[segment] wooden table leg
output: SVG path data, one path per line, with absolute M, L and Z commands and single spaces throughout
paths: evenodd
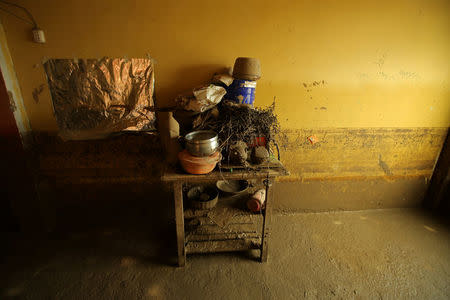
M 176 227 L 177 243 L 178 265 L 180 267 L 184 267 L 186 259 L 185 244 L 184 220 L 183 197 L 183 190 L 182 192 L 183 182 L 174 182 L 173 185 L 174 200 L 175 208 L 175 217 Z
M 266 188 L 266 192 L 265 209 L 263 212 L 264 217 L 263 221 L 262 236 L 261 250 L 260 259 L 261 262 L 267 262 L 268 258 L 268 247 L 270 228 L 270 224 L 272 212 L 272 202 L 273 198 L 272 177 L 265 182 Z

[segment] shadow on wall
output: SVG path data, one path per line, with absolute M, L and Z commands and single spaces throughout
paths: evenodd
M 89 184 L 77 183 L 57 184 L 52 186 L 50 193 L 40 193 L 46 198 L 43 206 L 48 210 L 43 215 L 53 228 L 53 232 L 73 232 L 98 229 L 104 232 L 127 229 L 131 230 L 146 231 L 151 235 L 160 234 L 168 229 L 171 212 L 170 202 L 171 196 L 169 191 L 164 188 L 161 183 L 129 182 L 131 183 L 93 183 Z
M 163 159 L 158 135 L 138 134 L 120 134 L 107 139 L 84 141 L 72 141 L 64 142 L 54 135 L 36 134 L 36 143 L 34 151 L 36 156 L 36 184 L 39 195 L 38 204 L 40 217 L 47 231 L 75 231 L 83 228 L 87 229 L 100 227 L 105 228 L 121 228 L 125 227 L 162 229 L 167 227 L 170 214 L 168 201 L 171 197 L 170 192 L 164 188 L 160 180 Z
M 424 202 L 424 206 L 432 209 L 444 215 L 450 215 L 450 133 L 448 133 L 444 144 L 432 176 L 430 185 L 427 192 L 427 197 Z

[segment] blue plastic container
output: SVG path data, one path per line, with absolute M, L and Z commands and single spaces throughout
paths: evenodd
M 253 105 L 255 99 L 256 81 L 243 80 L 239 79 L 234 79 L 233 83 L 229 86 L 228 90 L 227 99 L 240 104 L 246 104 Z

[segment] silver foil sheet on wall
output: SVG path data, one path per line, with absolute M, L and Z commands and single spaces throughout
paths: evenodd
M 63 138 L 69 140 L 102 138 L 112 133 L 126 130 L 137 131 L 155 130 L 155 113 L 149 109 L 154 106 L 154 69 L 151 59 L 145 58 L 103 58 L 101 59 L 50 59 L 44 65 L 52 98 L 53 106 L 60 134 Z

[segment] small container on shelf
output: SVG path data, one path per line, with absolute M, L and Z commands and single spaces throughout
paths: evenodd
M 187 197 L 190 202 L 191 206 L 196 209 L 211 209 L 217 204 L 218 200 L 218 190 L 213 186 L 205 186 L 199 185 L 201 186 L 195 186 L 190 189 L 187 193 Z
M 206 174 L 210 173 L 214 169 L 221 158 L 221 154 L 217 151 L 212 154 L 212 155 L 204 157 L 198 157 L 192 155 L 185 149 L 178 154 L 178 156 L 180 163 L 183 168 L 187 173 L 199 175 L 200 174 Z
M 216 182 L 216 186 L 219 191 L 226 195 L 235 195 L 242 194 L 247 191 L 247 190 L 249 186 L 249 182 L 246 180 L 220 180 Z
M 218 136 L 216 132 L 208 130 L 200 130 L 198 131 L 194 131 L 189 133 L 185 136 L 186 146 L 186 150 L 192 155 L 198 157 L 204 157 L 209 156 L 215 153 L 218 149 L 219 145 L 218 140 Z
M 247 202 L 247 208 L 253 212 L 258 212 L 262 211 L 263 208 L 264 210 L 266 196 L 265 198 L 266 193 L 265 189 L 261 189 L 257 191 L 256 191 L 252 196 Z

